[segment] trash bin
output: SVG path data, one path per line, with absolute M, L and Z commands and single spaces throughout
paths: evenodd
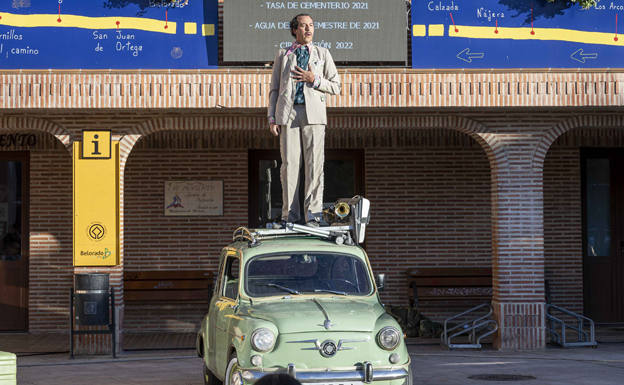
M 70 357 L 74 359 L 74 336 L 79 335 L 111 334 L 112 357 L 116 359 L 116 341 L 115 306 L 114 293 L 110 290 L 109 281 L 109 275 L 102 273 L 91 273 L 89 274 L 76 274 L 74 277 L 74 286 L 70 291 Z M 106 329 L 100 328 L 80 328 L 76 329 L 75 326 L 106 326 Z
M 109 283 L 109 275 L 101 273 L 92 273 L 88 274 L 76 274 L 74 283 L 75 291 L 74 291 L 76 303 L 76 325 L 108 325 L 110 321 L 109 310 L 109 294 L 110 290 Z

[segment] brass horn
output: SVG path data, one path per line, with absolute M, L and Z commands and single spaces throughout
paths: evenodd
M 337 202 L 334 206 L 334 212 L 337 217 L 341 219 L 342 219 L 348 216 L 350 212 L 350 207 L 348 203 L 344 202 Z
M 344 223 L 347 219 L 351 212 L 351 208 L 347 199 L 341 198 L 327 208 L 323 210 L 323 216 L 325 221 L 329 224 L 335 224 Z

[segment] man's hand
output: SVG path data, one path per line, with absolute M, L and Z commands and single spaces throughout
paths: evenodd
M 299 82 L 301 82 L 314 83 L 315 79 L 315 77 L 312 71 L 302 69 L 301 67 L 297 66 L 295 66 L 295 68 L 292 72 L 292 77 L 298 81 Z
M 270 132 L 275 136 L 279 136 L 280 132 L 280 126 L 276 124 L 269 124 Z

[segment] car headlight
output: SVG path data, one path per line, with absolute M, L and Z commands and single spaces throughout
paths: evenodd
M 266 352 L 270 351 L 273 347 L 275 342 L 275 337 L 274 333 L 270 330 L 266 328 L 258 328 L 252 333 L 251 340 L 251 344 L 253 349 L 260 352 Z
M 377 335 L 377 342 L 380 347 L 386 350 L 392 350 L 396 348 L 400 343 L 401 333 L 395 327 L 388 326 L 381 329 Z

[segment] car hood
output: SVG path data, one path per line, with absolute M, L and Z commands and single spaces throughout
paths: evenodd
M 275 324 L 280 334 L 319 331 L 358 331 L 371 332 L 375 327 L 376 321 L 385 311 L 378 302 L 349 298 L 335 298 L 330 299 L 324 298 L 307 298 L 303 299 L 285 298 L 275 302 L 255 303 L 246 310 L 249 316 L 266 320 Z

